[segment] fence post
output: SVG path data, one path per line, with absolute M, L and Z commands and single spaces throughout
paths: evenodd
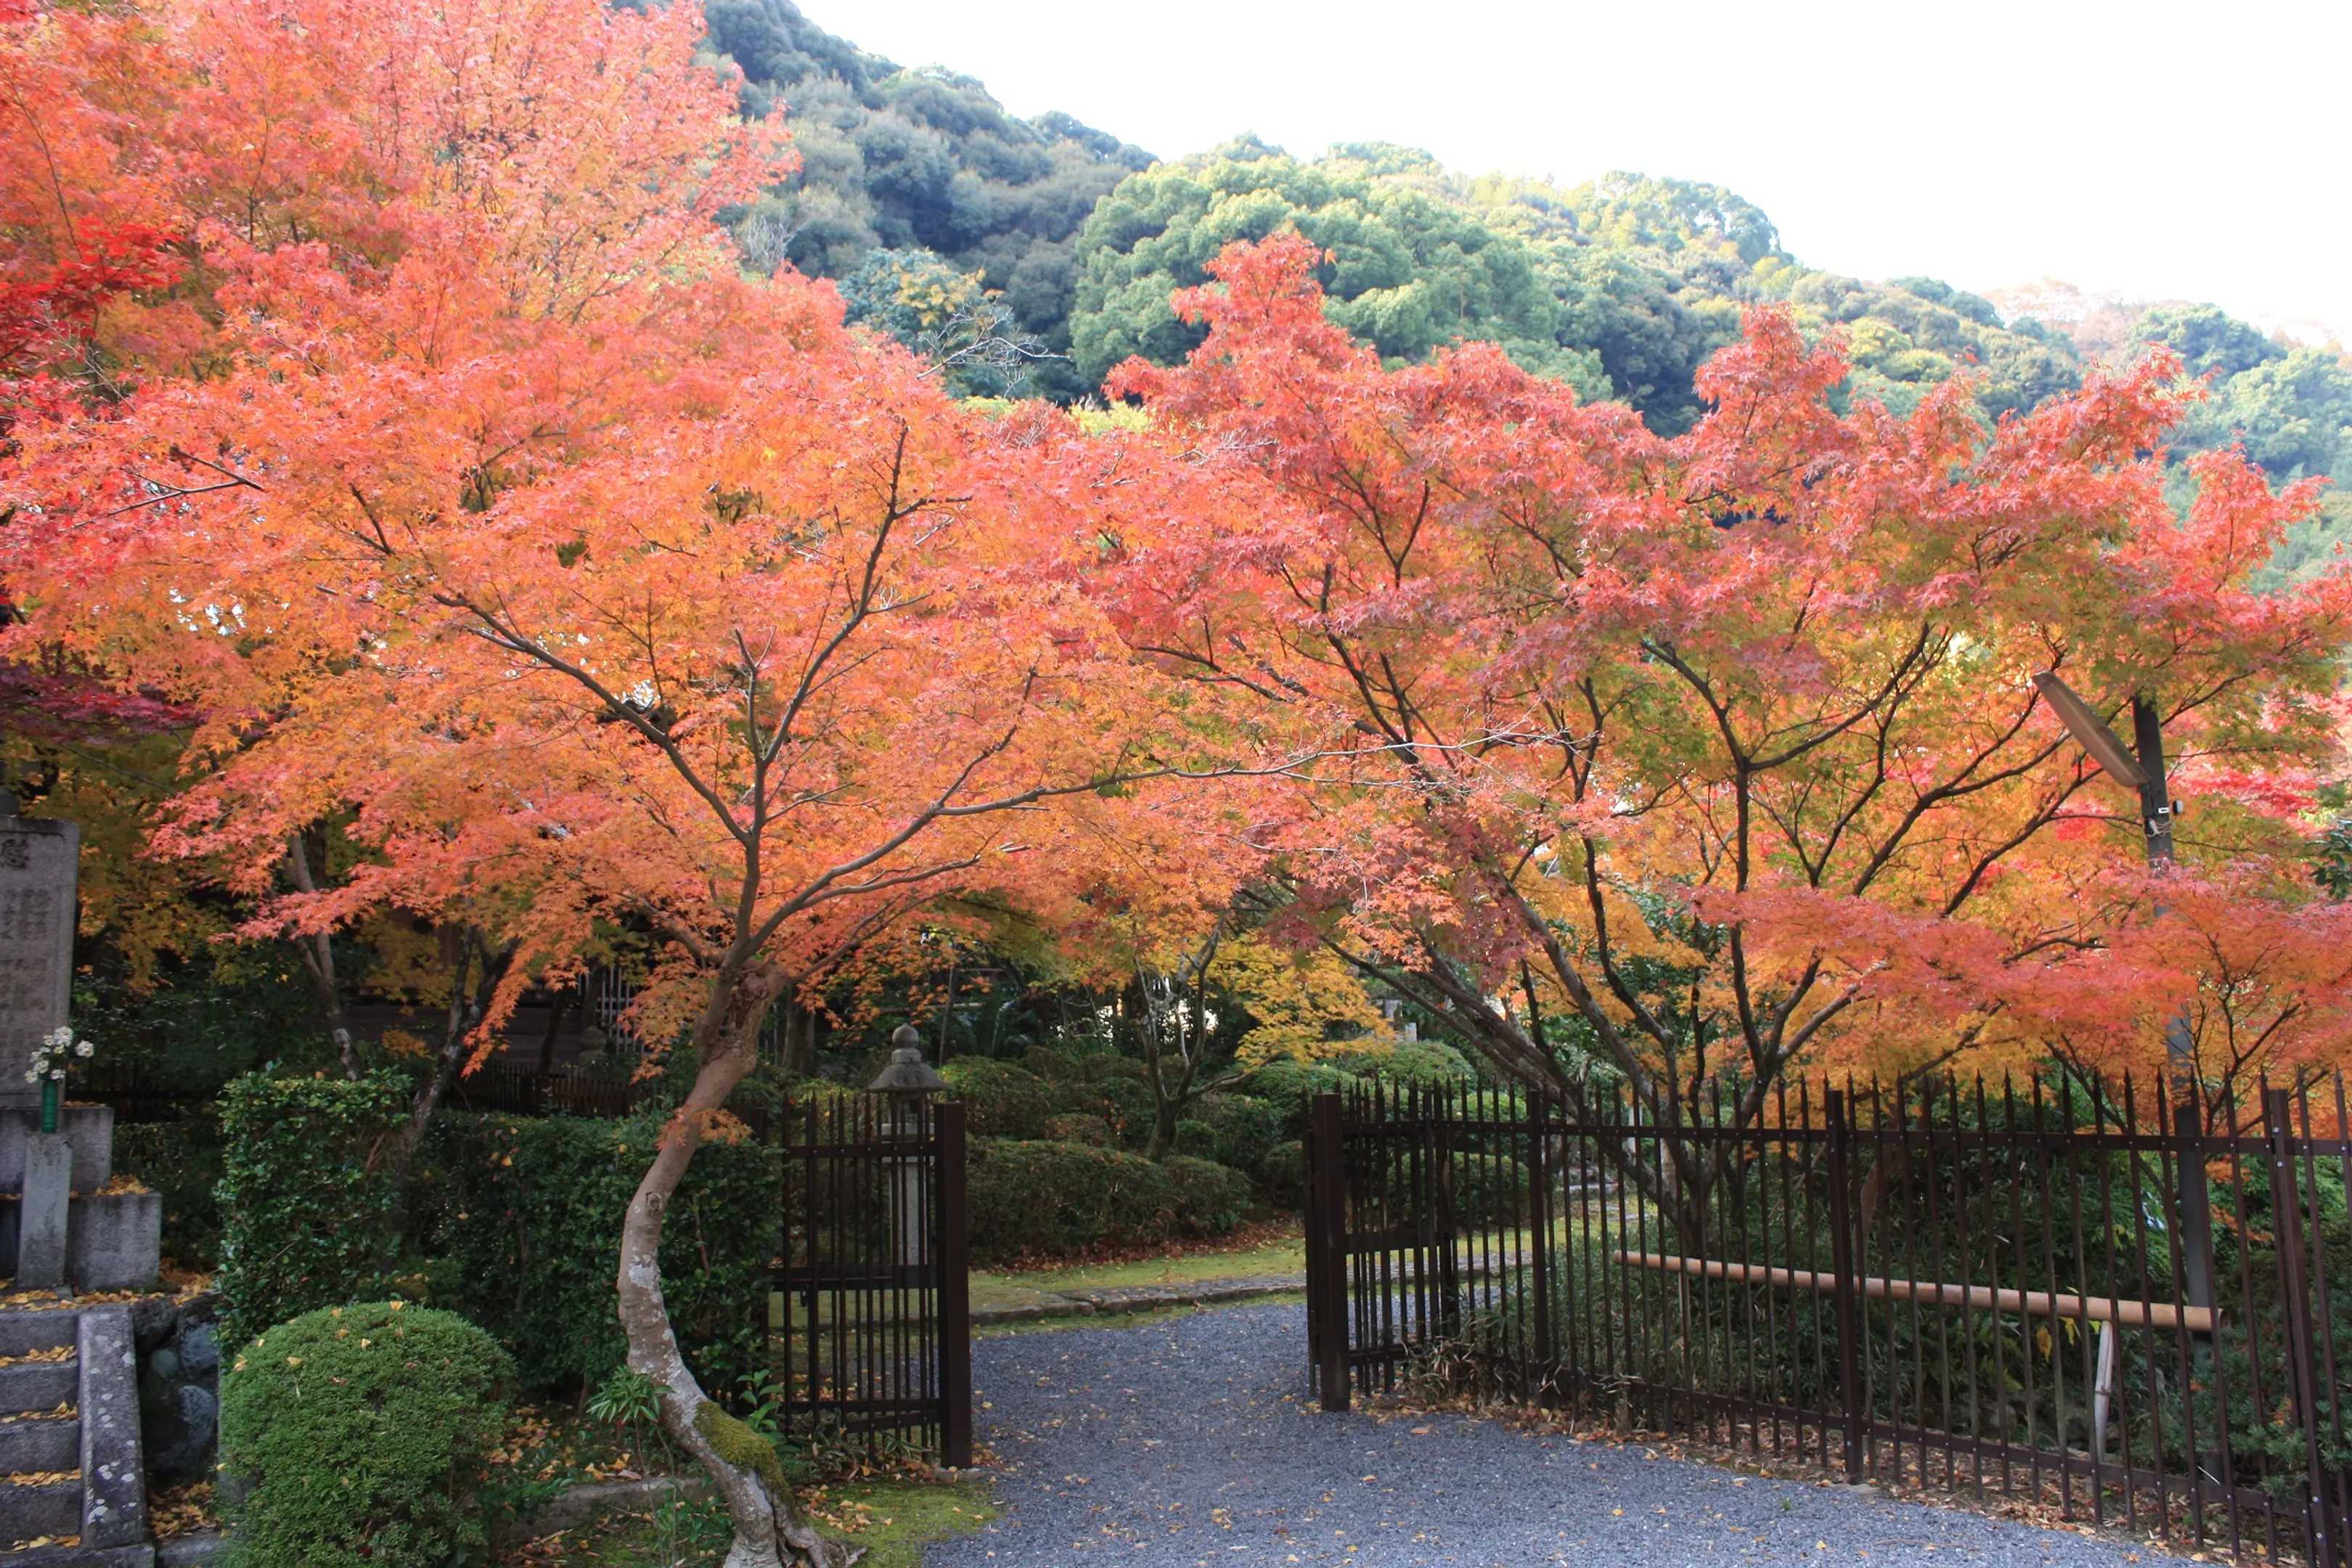
M 2293 1096 L 2289 1089 L 2266 1088 L 2263 1090 L 2270 1164 L 2271 1194 L 2293 1405 L 2306 1452 L 2308 1494 L 2306 1505 L 2313 1563 L 2333 1568 L 2338 1559 L 2327 1473 L 2321 1447 L 2322 1396 L 2315 1363 L 2307 1266 L 2304 1242 L 2300 1184 L 2296 1178 Z
M 951 1101 L 936 1104 L 937 1155 L 940 1163 L 940 1234 L 938 1247 L 940 1390 L 944 1406 L 942 1424 L 942 1463 L 950 1468 L 965 1469 L 972 1466 L 972 1411 L 965 1105 Z
M 1843 1461 L 1849 1481 L 1861 1481 L 1864 1474 L 1864 1414 L 1861 1407 L 1856 1268 L 1849 1189 L 1851 1135 L 1845 1094 L 1832 1088 L 1825 1091 L 1835 1322 L 1840 1396 L 1843 1411 Z
M 1557 1384 L 1549 1280 L 1551 1259 L 1551 1234 L 1545 1098 L 1531 1092 L 1528 1096 L 1528 1126 L 1529 1217 L 1532 1223 L 1521 1264 L 1530 1270 L 1535 1317 L 1533 1344 L 1536 1384 L 1540 1403 L 1549 1407 Z
M 2193 1099 L 2186 1099 L 2174 1109 L 2174 1132 L 2179 1147 L 2178 1175 L 2181 1213 L 2185 1284 L 2189 1306 L 2210 1308 L 2215 1305 L 2215 1292 L 2210 1202 L 2201 1147 L 2200 1118 Z
M 1348 1331 L 1344 1240 L 1346 1214 L 1340 1096 L 1323 1091 L 1311 1098 L 1307 1143 L 1310 1349 L 1323 1411 L 1344 1412 L 1351 1405 L 1347 1354 Z

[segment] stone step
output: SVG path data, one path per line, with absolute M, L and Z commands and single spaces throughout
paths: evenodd
M 0 1311 L 0 1356 L 11 1357 L 72 1345 L 77 1342 L 79 1310 L 64 1308 L 56 1310 Z
M 37 1486 L 0 1484 L 0 1542 L 17 1542 L 47 1537 L 78 1536 L 81 1528 L 82 1487 L 78 1479 Z M 0 1548 L 12 1563 L 23 1560 L 23 1554 L 10 1553 Z
M 54 1410 L 60 1403 L 72 1404 L 78 1396 L 79 1362 L 68 1360 L 59 1362 L 21 1362 L 0 1363 L 0 1416 Z
M 37 1472 L 70 1471 L 79 1468 L 81 1422 L 77 1416 L 41 1419 L 20 1418 L 0 1423 L 0 1476 Z
M 108 1548 L 54 1546 L 11 1552 L 6 1559 L 11 1568 L 152 1568 L 157 1559 L 154 1547 L 148 1544 Z

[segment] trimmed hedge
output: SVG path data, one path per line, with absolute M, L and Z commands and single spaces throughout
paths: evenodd
M 524 1387 L 540 1392 L 593 1386 L 623 1362 L 625 1342 L 617 1316 L 615 1282 L 621 1223 L 663 1125 L 664 1112 L 648 1111 L 620 1120 L 446 1113 L 436 1122 L 425 1208 L 432 1217 L 431 1251 L 452 1261 L 452 1303 L 495 1335 L 512 1353 Z M 722 1396 L 763 1365 L 769 1264 L 780 1247 L 782 1172 L 776 1149 L 750 1142 L 706 1142 L 698 1148 L 666 1218 L 662 1253 L 665 1299 L 682 1348 L 705 1386 Z
M 1158 1163 L 1113 1149 L 1036 1141 L 974 1141 L 968 1194 L 971 1253 L 977 1259 L 1000 1260 L 1028 1254 L 1064 1254 L 1100 1246 L 1130 1246 L 1220 1235 L 1238 1226 L 1250 1200 L 1250 1185 L 1242 1173 L 1204 1160 L 1178 1155 Z
M 1044 1136 L 1045 1121 L 1062 1111 L 1082 1108 L 1069 1106 L 1056 1086 L 1012 1063 L 980 1058 L 966 1058 L 950 1062 L 940 1071 L 950 1086 L 945 1097 L 965 1104 L 968 1131 L 974 1136 L 1033 1140 Z
M 1287 1142 L 1282 1114 L 1276 1107 L 1263 1100 L 1237 1094 L 1214 1094 L 1199 1102 L 1195 1112 L 1207 1126 L 1212 1136 L 1212 1159 L 1258 1178 L 1269 1159 Z
M 1109 1125 L 1101 1117 L 1082 1113 L 1067 1113 L 1047 1118 L 1042 1129 L 1046 1141 L 1098 1147 L 1115 1146 L 1116 1140 Z
M 231 1508 L 233 1562 L 240 1568 L 437 1568 L 477 1555 L 486 1543 L 482 1524 L 468 1504 L 506 1425 L 512 1369 L 505 1354 L 480 1330 L 448 1312 L 382 1302 L 321 1309 L 270 1329 L 238 1352 L 222 1379 L 221 1450 L 225 1472 L 249 1490 Z
M 221 1098 L 224 1141 L 219 1197 L 221 1224 L 219 1286 L 229 1301 L 222 1327 L 232 1343 L 311 1309 L 381 1294 L 397 1229 L 401 1194 L 381 1161 L 406 1112 L 407 1080 L 382 1071 L 354 1081 L 339 1079 L 275 1079 L 254 1073 L 231 1080 Z

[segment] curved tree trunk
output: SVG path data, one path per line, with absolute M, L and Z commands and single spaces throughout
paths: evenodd
M 795 1515 L 772 1445 L 709 1400 L 681 1354 L 666 1308 L 658 1260 L 666 1212 L 715 1113 L 754 1066 L 760 1022 L 784 985 L 781 974 L 754 975 L 731 986 L 734 995 L 715 1003 L 696 1032 L 713 1040 L 702 1049 L 698 1075 L 683 1105 L 671 1120 L 627 1210 L 623 1230 L 617 1283 L 620 1317 L 628 1341 L 628 1367 L 662 1385 L 661 1419 L 665 1432 L 704 1467 L 732 1516 L 735 1533 L 725 1568 L 781 1568 L 787 1561 L 819 1568 L 847 1568 L 857 1554 L 816 1531 Z

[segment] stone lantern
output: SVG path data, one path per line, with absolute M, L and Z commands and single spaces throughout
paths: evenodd
M 887 1137 L 911 1146 L 929 1131 L 929 1097 L 949 1087 L 946 1079 L 924 1060 L 917 1029 L 904 1025 L 893 1032 L 891 1060 L 868 1086 L 868 1091 L 887 1097 Z M 919 1267 L 929 1262 L 930 1230 L 928 1213 L 925 1153 L 909 1146 L 890 1163 L 897 1258 L 902 1265 Z

